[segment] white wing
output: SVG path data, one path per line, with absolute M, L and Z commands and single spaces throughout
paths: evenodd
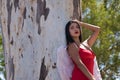
M 93 71 L 94 69 L 94 74 L 95 80 L 102 80 L 99 68 L 97 63 L 96 56 L 94 59 L 94 67 Z
M 60 46 L 57 51 L 57 68 L 61 78 L 61 80 L 70 80 L 70 79 L 72 76 L 72 71 L 74 66 L 67 52 L 66 47 L 67 46 Z

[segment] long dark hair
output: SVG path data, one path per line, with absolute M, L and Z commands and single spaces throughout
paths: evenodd
M 82 41 L 82 31 L 80 26 L 78 22 L 74 21 L 70 21 L 66 24 L 65 29 L 66 41 L 67 46 L 70 42 L 71 43 L 75 42 L 70 34 L 69 29 L 71 24 L 73 23 L 77 23 L 79 25 L 80 33 L 79 39 L 81 43 Z

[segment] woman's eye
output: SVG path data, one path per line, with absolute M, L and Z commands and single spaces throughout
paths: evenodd
M 74 29 L 74 26 L 71 26 L 71 29 Z
M 75 27 L 78 28 L 79 28 L 79 26 Z

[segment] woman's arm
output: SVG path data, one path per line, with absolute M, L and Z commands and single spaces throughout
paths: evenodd
M 87 44 L 90 46 L 88 47 L 92 47 L 92 46 L 95 42 L 97 38 L 100 31 L 100 27 L 86 23 L 78 21 L 79 20 L 74 20 L 77 21 L 80 25 L 80 26 L 84 27 L 92 31 L 93 32 L 92 35 L 91 34 L 87 40 Z
M 89 71 L 82 61 L 81 60 L 79 56 L 79 52 L 78 54 L 79 50 L 75 47 L 74 43 L 71 43 L 68 47 L 68 52 L 72 59 L 76 64 L 80 70 L 84 73 L 89 80 L 95 80 L 93 76 Z

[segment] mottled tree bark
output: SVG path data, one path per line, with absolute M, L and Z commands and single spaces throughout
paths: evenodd
M 2 2 L 1 1 L 3 0 L 0 0 L 0 28 L 1 28 L 1 14 Z M 0 30 L 1 30 L 1 29 L 0 29 Z
M 2 12 L 1 16 L 2 24 L 3 44 L 4 46 L 5 64 L 6 68 L 6 80 L 60 80 L 59 74 L 58 74 L 56 66 L 56 53 L 57 49 L 60 45 L 65 44 L 65 37 L 64 30 L 66 22 L 71 19 L 74 18 L 80 19 L 81 18 L 80 13 L 81 15 L 80 6 L 80 0 L 2 0 Z

